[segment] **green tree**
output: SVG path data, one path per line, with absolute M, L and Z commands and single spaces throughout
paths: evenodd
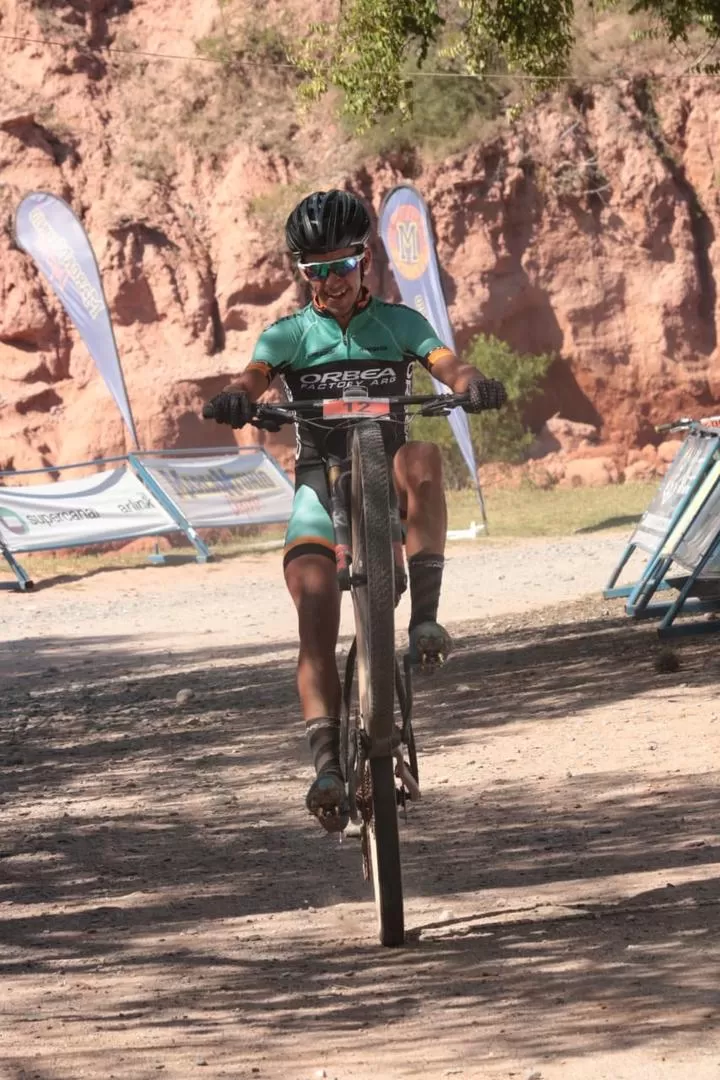
M 362 131 L 382 116 L 394 114 L 405 120 L 413 111 L 413 73 L 421 69 L 432 47 L 439 47 L 449 70 L 476 76 L 500 72 L 519 73 L 536 78 L 535 89 L 546 89 L 568 70 L 574 39 L 574 20 L 581 0 L 444 0 L 343 0 L 336 24 L 315 24 L 292 56 L 304 78 L 300 93 L 316 99 L 334 87 L 344 92 L 344 109 Z M 644 19 L 644 34 L 666 39 L 672 45 L 687 45 L 696 34 L 705 40 L 699 70 L 718 71 L 711 54 L 720 40 L 720 0 L 586 0 L 595 12 L 619 8 Z
M 470 416 L 469 423 L 472 442 L 479 462 L 489 461 L 520 462 L 533 439 L 533 435 L 524 422 L 525 407 L 538 394 L 544 377 L 554 359 L 548 355 L 518 354 L 506 343 L 492 336 L 479 335 L 462 358 L 472 364 L 487 377 L 501 379 L 508 392 L 508 402 L 502 410 Z M 446 480 L 451 487 L 462 487 L 468 483 L 467 469 L 449 425 L 432 418 L 419 418 L 412 423 L 410 434 L 412 439 L 432 441 L 440 445 L 443 452 Z M 415 375 L 415 391 L 419 393 L 432 393 L 430 377 L 420 368 Z

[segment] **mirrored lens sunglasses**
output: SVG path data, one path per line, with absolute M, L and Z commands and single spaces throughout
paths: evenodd
M 318 281 L 327 279 L 332 272 L 339 277 L 344 277 L 351 273 L 362 262 L 362 255 L 357 255 L 327 262 L 298 262 L 298 267 L 308 280 Z

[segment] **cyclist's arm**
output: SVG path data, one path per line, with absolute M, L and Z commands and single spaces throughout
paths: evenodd
M 426 360 L 426 365 L 432 376 L 445 385 L 454 393 L 464 393 L 473 380 L 486 378 L 475 366 L 463 362 L 449 350 L 443 349 L 441 356 L 438 349 L 438 358 L 433 362 L 432 352 Z
M 472 381 L 486 378 L 475 366 L 463 362 L 444 344 L 423 314 L 400 304 L 399 318 L 403 321 L 403 332 L 408 350 L 417 357 L 432 376 L 456 393 L 464 393 Z
M 288 320 L 281 320 L 266 328 L 257 340 L 250 363 L 234 383 L 225 388 L 224 392 L 245 392 L 253 403 L 257 401 L 268 388 L 273 379 L 282 369 L 293 340 L 288 338 L 287 328 Z
M 223 388 L 223 393 L 234 393 L 245 392 L 252 402 L 256 402 L 267 389 L 271 380 L 267 372 L 261 370 L 259 365 L 250 364 L 246 370 L 231 384 Z

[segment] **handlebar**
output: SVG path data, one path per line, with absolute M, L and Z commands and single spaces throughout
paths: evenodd
M 690 418 L 679 418 L 678 420 L 654 426 L 657 433 L 666 433 L 677 430 L 683 430 L 690 427 L 695 421 Z
M 359 406 L 368 403 L 367 413 L 363 414 L 362 408 L 337 418 L 347 420 L 375 418 L 371 404 L 382 402 L 390 406 L 421 406 L 417 411 L 419 415 L 445 415 L 452 409 L 466 405 L 470 397 L 467 393 L 459 394 L 412 395 L 375 398 L 349 395 L 334 399 L 301 400 L 289 402 L 285 405 L 253 404 L 250 424 L 257 427 L 262 427 L 264 422 L 269 422 L 274 425 L 292 423 L 308 414 L 322 415 L 325 407 L 344 403 Z M 202 415 L 204 419 L 216 419 L 212 402 L 206 402 L 203 406 Z
M 656 433 L 664 433 L 687 430 L 694 427 L 716 427 L 720 426 L 720 415 L 714 415 L 697 419 L 686 417 L 677 418 L 677 420 L 655 426 Z

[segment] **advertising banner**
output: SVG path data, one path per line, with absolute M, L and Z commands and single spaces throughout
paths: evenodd
M 427 206 L 419 192 L 410 185 L 401 185 L 394 188 L 384 199 L 379 215 L 379 229 L 403 303 L 421 312 L 431 324 L 437 335 L 447 347 L 455 351 L 455 344 L 441 283 L 432 227 Z M 482 499 L 473 448 L 466 414 L 461 409 L 454 409 L 448 418 L 482 504 Z M 435 391 L 449 393 L 449 388 L 433 379 Z
M 650 554 L 656 551 L 671 527 L 677 510 L 688 495 L 708 463 L 715 445 L 707 437 L 697 432 L 691 432 L 683 442 L 661 482 L 656 493 L 637 526 L 630 542 Z
M 131 462 L 152 489 L 157 486 L 195 529 L 284 522 L 290 518 L 294 489 L 288 478 L 263 449 L 253 449 L 225 454 L 177 458 L 150 452 L 129 455 Z
M 662 553 L 692 572 L 698 569 L 701 562 L 714 546 L 720 531 L 720 462 L 716 462 L 704 478 L 684 512 L 664 542 Z M 720 566 L 716 555 L 703 565 L 699 577 L 704 578 L 720 577 Z
M 80 334 L 108 387 L 119 409 L 136 447 L 138 442 L 108 309 L 94 252 L 83 226 L 68 205 L 61 198 L 45 192 L 33 192 L 22 200 L 16 212 L 15 235 L 18 246 L 31 256 L 55 292 Z
M 178 526 L 170 515 L 125 466 L 87 477 L 29 486 L 0 487 L 0 537 L 8 551 L 18 553 L 78 546 L 169 533 L 177 530 Z

